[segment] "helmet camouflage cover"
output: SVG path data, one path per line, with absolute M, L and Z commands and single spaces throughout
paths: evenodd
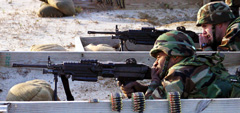
M 229 6 L 233 6 L 240 7 L 240 0 L 225 0 L 225 3 Z
M 197 26 L 201 26 L 203 24 L 217 24 L 228 21 L 235 18 L 235 17 L 232 12 L 228 5 L 221 1 L 216 1 L 218 2 L 211 2 L 207 4 L 206 4 L 199 9 L 197 16 L 197 22 L 196 24 Z
M 151 56 L 156 58 L 157 57 L 157 53 L 162 52 L 163 52 L 169 56 L 192 56 L 195 52 L 196 51 L 194 45 L 194 43 L 190 36 L 180 31 L 171 31 L 166 33 L 165 33 L 159 36 L 150 52 L 150 54 Z

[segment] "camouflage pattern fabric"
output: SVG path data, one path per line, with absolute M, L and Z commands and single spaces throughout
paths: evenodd
M 168 72 L 162 81 L 162 85 L 153 90 L 152 94 L 146 95 L 146 98 L 151 99 L 165 99 L 168 91 L 169 92 L 177 91 L 181 93 L 181 98 L 231 98 L 240 97 L 240 81 L 238 77 L 234 75 L 231 76 L 224 67 L 221 63 L 224 57 L 220 54 L 216 54 L 212 55 L 206 56 L 203 55 L 188 57 L 184 59 L 180 62 L 171 67 L 168 71 Z M 216 62 L 218 63 L 213 63 Z
M 221 51 L 226 50 L 235 51 L 239 51 L 240 49 L 240 17 L 236 19 L 228 26 L 226 33 L 226 34 L 223 38 L 221 44 L 217 49 Z
M 156 58 L 156 55 L 157 53 L 162 51 L 163 52 L 169 56 L 193 56 L 191 55 L 195 54 L 195 49 L 193 40 L 187 35 L 185 33 L 178 31 L 171 31 L 166 33 L 165 33 L 159 36 L 158 38 L 155 42 L 154 47 L 150 50 L 150 54 L 151 56 Z
M 225 0 L 225 2 L 228 6 L 229 4 L 229 8 L 230 7 L 232 11 L 235 16 L 235 17 L 239 17 L 239 13 L 240 1 L 238 0 Z
M 225 0 L 225 3 L 229 5 L 230 6 L 235 6 L 240 7 L 240 0 Z
M 197 20 L 196 24 L 197 26 L 201 26 L 203 24 L 218 24 L 224 22 L 229 21 L 235 18 L 235 17 L 232 12 L 229 6 L 223 2 L 219 2 L 220 1 L 216 2 L 211 2 L 207 4 L 206 4 L 199 9 L 197 16 Z
M 199 10 L 197 18 L 197 26 L 201 26 L 201 24 L 217 24 L 222 23 L 228 21 L 232 21 L 235 17 L 230 9 L 228 5 L 222 2 L 211 2 L 205 5 Z M 222 44 L 217 47 L 217 50 L 222 51 L 228 51 L 228 50 L 232 51 L 236 51 L 240 50 L 240 35 L 238 31 L 240 30 L 240 18 L 237 18 L 229 25 L 227 29 L 226 34 L 223 38 L 221 43 Z M 213 49 L 208 49 L 211 50 Z M 232 2 L 231 0 L 230 2 Z
M 193 40 L 187 35 L 185 33 L 178 31 L 170 31 L 159 36 L 157 40 L 156 40 L 153 48 L 151 49 L 150 54 L 151 56 L 156 58 L 158 52 L 163 52 L 168 55 L 164 63 L 164 66 L 161 73 L 159 74 L 159 78 L 161 79 L 165 76 L 167 69 L 170 56 L 190 56 L 194 55 L 196 51 L 195 49 Z M 158 81 L 152 81 L 147 90 L 145 94 L 146 98 L 147 97 L 152 94 L 152 93 L 161 83 Z
M 211 55 L 197 55 L 199 56 L 194 55 L 195 51 L 194 47 L 190 47 L 194 45 L 194 44 L 190 37 L 181 32 L 177 31 L 171 31 L 160 36 L 156 41 L 153 48 L 150 52 L 150 55 L 156 58 L 158 52 L 163 52 L 169 56 L 182 56 L 185 58 L 168 69 L 166 73 L 162 76 L 160 72 L 161 79 L 161 83 L 158 81 L 152 81 L 148 88 L 147 92 L 145 93 L 145 97 L 149 99 L 162 99 L 166 98 L 167 92 L 173 92 L 177 91 L 181 94 L 181 98 L 225 98 L 229 97 L 233 98 L 236 97 L 240 97 L 240 81 L 237 75 L 231 76 L 228 72 L 224 67 L 222 63 L 224 59 L 224 55 L 219 53 Z M 165 62 L 168 60 L 166 58 Z

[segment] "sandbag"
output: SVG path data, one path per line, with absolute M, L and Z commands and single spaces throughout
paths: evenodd
M 71 16 L 75 14 L 75 9 L 74 4 L 72 0 L 48 0 L 48 3 L 52 6 L 59 10 L 67 16 Z
M 106 44 L 100 44 L 96 45 L 92 44 L 90 44 L 84 47 L 85 51 L 115 51 L 115 48 L 112 47 Z
M 43 3 L 37 13 L 38 16 L 41 17 L 63 17 L 64 14 L 57 9 L 53 7 L 46 3 Z
M 52 101 L 54 100 L 53 91 L 53 90 L 50 85 L 46 81 L 37 79 L 35 80 L 33 80 L 22 83 L 17 84 L 12 87 L 9 91 L 7 95 L 6 101 Z M 60 99 L 57 96 L 58 100 Z
M 43 44 L 41 45 L 32 45 L 31 49 L 29 50 L 32 51 L 68 51 L 66 49 L 59 45 L 55 44 Z

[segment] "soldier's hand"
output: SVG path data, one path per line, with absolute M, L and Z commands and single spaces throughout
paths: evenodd
M 162 68 L 164 65 L 165 64 L 160 64 L 159 62 L 159 58 L 156 58 L 158 59 L 154 62 L 152 67 L 151 68 L 151 77 L 152 79 L 151 80 L 156 82 L 160 83 L 160 82 L 162 78 L 159 77 L 160 74 L 162 70 Z
M 120 87 L 120 88 L 126 97 L 131 98 L 132 93 L 137 92 L 141 92 L 145 93 L 147 89 L 148 86 L 144 85 L 141 84 L 135 81 L 133 82 L 131 82 L 125 85 L 120 82 L 118 82 L 118 84 Z
M 162 70 L 160 68 L 156 67 L 152 67 L 151 70 L 151 76 L 152 80 L 151 78 L 152 81 L 160 82 L 160 78 L 159 77 L 160 73 Z
M 213 40 L 212 36 L 203 34 L 199 34 L 199 44 L 202 49 L 203 49 L 210 46 L 211 44 L 211 40 Z
M 148 96 L 151 96 L 154 90 L 161 85 L 161 79 L 162 79 L 164 78 L 160 78 L 160 74 L 162 70 L 163 66 L 163 64 L 160 64 L 158 60 L 160 59 L 158 57 L 157 59 L 154 63 L 151 69 L 151 79 L 152 77 L 150 85 L 147 87 L 149 87 L 145 94 L 145 97 L 148 98 L 150 97 Z

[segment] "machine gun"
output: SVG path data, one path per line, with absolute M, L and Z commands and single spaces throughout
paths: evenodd
M 69 75 L 72 76 L 72 80 L 81 81 L 86 81 L 95 82 L 98 80 L 98 76 L 113 78 L 114 78 L 124 84 L 128 84 L 128 83 L 133 81 L 147 79 L 151 79 L 151 69 L 147 66 L 143 64 L 137 64 L 137 62 L 134 58 L 130 58 L 125 61 L 127 62 L 109 62 L 101 63 L 96 60 L 82 60 L 79 62 L 65 62 L 58 64 L 52 64 L 49 55 L 48 59 L 48 63 L 47 65 L 29 64 L 18 64 L 14 63 L 11 67 L 23 67 L 42 68 L 46 68 L 44 69 L 43 70 L 43 74 L 53 74 L 54 76 L 55 87 L 54 92 L 54 100 L 57 100 L 57 88 L 58 76 L 60 76 L 63 84 L 66 96 L 68 101 L 74 100 L 74 98 L 71 93 L 68 80 Z
M 116 24 L 116 28 L 115 32 L 104 32 L 92 31 L 88 31 L 88 34 L 112 34 L 112 39 L 120 39 L 120 51 L 123 51 L 123 47 L 124 43 L 126 47 L 125 41 L 126 43 L 127 39 L 129 42 L 136 44 L 150 45 L 154 45 L 155 41 L 161 34 L 171 31 L 172 30 L 157 30 L 153 27 L 142 27 L 142 29 L 140 30 L 133 30 L 123 31 L 119 31 L 118 27 Z M 184 26 L 177 27 L 177 30 L 180 31 L 181 31 L 187 34 L 192 38 L 195 43 L 198 43 L 199 41 L 198 36 L 199 35 L 194 32 L 189 30 L 186 30 Z

